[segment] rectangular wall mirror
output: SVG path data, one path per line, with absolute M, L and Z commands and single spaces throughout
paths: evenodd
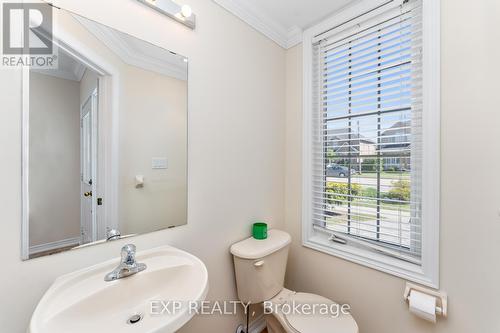
M 24 68 L 23 73 L 23 192 L 22 259 L 29 259 L 180 225 L 187 223 L 187 117 L 188 61 L 185 57 L 90 20 L 63 10 L 54 9 L 53 43 L 57 51 L 57 65 L 53 68 Z

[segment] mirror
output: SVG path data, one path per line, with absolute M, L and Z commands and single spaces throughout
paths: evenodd
M 187 220 L 187 58 L 85 18 L 63 10 L 54 9 L 53 43 L 57 53 L 57 64 L 50 68 L 31 68 L 23 70 L 23 205 L 22 258 L 28 259 L 185 224 Z

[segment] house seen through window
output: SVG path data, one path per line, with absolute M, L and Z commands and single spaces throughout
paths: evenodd
M 320 116 L 318 120 L 320 143 L 315 152 L 320 172 L 314 180 L 315 203 L 314 208 L 314 218 L 315 224 L 343 235 L 379 244 L 406 254 L 418 261 L 421 249 L 421 205 L 420 201 L 421 155 L 421 34 L 420 21 L 415 19 L 415 11 L 407 13 L 403 12 L 351 34 L 321 40 L 316 47 L 319 84 Z

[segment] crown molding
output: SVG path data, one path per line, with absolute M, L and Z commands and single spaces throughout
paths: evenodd
M 68 55 L 65 55 L 66 59 L 70 59 L 66 66 L 61 66 L 61 62 L 66 60 L 61 60 L 61 55 L 62 53 L 60 49 L 59 54 L 59 62 L 60 66 L 56 68 L 47 69 L 37 68 L 31 68 L 30 70 L 37 73 L 54 77 L 56 78 L 80 82 L 82 79 L 86 69 L 85 65 L 72 58 Z
M 110 49 L 126 64 L 162 74 L 171 77 L 181 80 L 187 81 L 187 65 L 183 62 L 184 57 L 171 52 L 169 57 L 165 57 L 164 54 L 157 55 L 147 51 L 153 48 L 158 50 L 158 47 L 148 43 L 147 49 L 144 49 L 144 44 L 136 45 L 127 35 L 104 26 L 95 24 L 86 20 L 77 18 L 83 26 Z
M 78 63 L 79 64 L 74 67 L 73 72 L 78 82 L 79 82 L 82 80 L 85 73 L 86 69 L 85 65 Z
M 249 3 L 244 3 L 239 0 L 212 0 L 217 4 L 236 16 L 249 25 L 285 49 L 292 47 L 302 42 L 302 29 L 296 26 L 290 29 L 289 30 L 276 22 Z
M 288 31 L 287 40 L 287 46 L 286 48 L 288 49 L 302 43 L 303 30 L 300 27 L 296 26 L 294 27 Z

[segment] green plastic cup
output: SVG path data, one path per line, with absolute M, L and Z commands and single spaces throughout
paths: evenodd
M 255 239 L 262 240 L 267 239 L 267 224 L 262 222 L 253 223 L 252 234 Z

